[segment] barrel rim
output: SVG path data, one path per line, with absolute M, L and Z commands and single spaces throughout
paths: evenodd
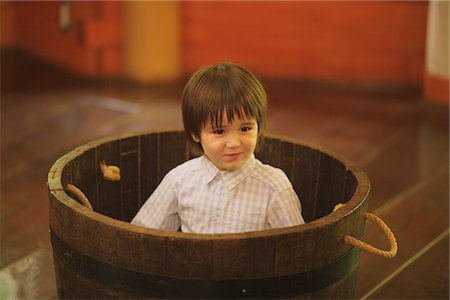
M 358 183 L 354 194 L 344 207 L 327 215 L 302 225 L 256 231 L 237 233 L 215 234 L 187 233 L 183 232 L 167 231 L 135 225 L 128 222 L 110 217 L 95 211 L 91 211 L 66 194 L 61 182 L 63 169 L 68 162 L 83 154 L 86 151 L 105 143 L 117 140 L 147 135 L 165 133 L 179 133 L 183 130 L 151 130 L 137 132 L 120 134 L 99 139 L 89 142 L 74 149 L 68 152 L 55 161 L 49 171 L 47 184 L 49 192 L 60 202 L 69 207 L 76 212 L 94 220 L 112 226 L 146 235 L 179 240 L 185 239 L 194 240 L 229 240 L 244 239 L 264 237 L 273 237 L 290 234 L 306 232 L 327 225 L 337 222 L 350 214 L 364 204 L 364 200 L 368 197 L 370 190 L 370 182 L 366 173 L 361 170 L 352 162 L 334 151 L 322 146 L 313 143 L 279 135 L 271 134 L 266 135 L 266 137 L 301 145 L 317 150 L 341 162 L 345 167 L 347 171 L 351 171 Z

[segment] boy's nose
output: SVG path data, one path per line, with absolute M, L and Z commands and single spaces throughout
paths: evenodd
M 227 139 L 226 146 L 229 148 L 235 148 L 240 146 L 240 140 L 238 135 L 236 134 L 229 134 Z

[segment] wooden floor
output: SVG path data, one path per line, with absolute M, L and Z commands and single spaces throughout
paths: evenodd
M 376 88 L 372 86 L 359 87 L 263 79 L 270 97 L 268 132 L 318 143 L 340 153 L 366 171 L 372 183 L 369 210 L 383 219 L 391 228 L 398 238 L 399 250 L 396 258 L 388 260 L 364 253 L 361 258 L 356 293 L 357 298 L 380 299 L 449 299 L 449 120 L 448 107 L 440 107 L 421 100 L 421 93 L 419 89 L 392 87 Z M 182 128 L 179 98 L 184 81 L 169 84 L 141 85 L 122 81 L 114 82 L 89 82 L 76 78 L 21 53 L 12 51 L 1 51 L 1 218 L 0 299 L 56 299 L 56 290 L 48 228 L 48 207 L 46 183 L 47 172 L 55 160 L 75 147 L 95 139 L 115 134 L 145 130 Z M 375 226 L 367 224 L 365 240 L 380 247 L 387 247 L 385 238 Z

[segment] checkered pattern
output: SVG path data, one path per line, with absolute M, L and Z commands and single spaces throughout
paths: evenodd
M 232 233 L 284 227 L 297 225 L 305 223 L 301 214 L 301 204 L 288 178 L 282 170 L 263 164 L 253 156 L 238 170 L 228 171 L 220 171 L 204 156 L 192 159 L 176 167 L 168 173 L 134 218 L 131 223 L 147 227 L 175 231 L 181 227 L 183 232 L 196 233 Z

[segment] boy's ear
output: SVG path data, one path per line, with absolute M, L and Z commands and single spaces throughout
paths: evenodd
M 195 142 L 199 143 L 200 141 L 200 140 L 196 135 L 192 133 L 191 136 L 194 142 Z

